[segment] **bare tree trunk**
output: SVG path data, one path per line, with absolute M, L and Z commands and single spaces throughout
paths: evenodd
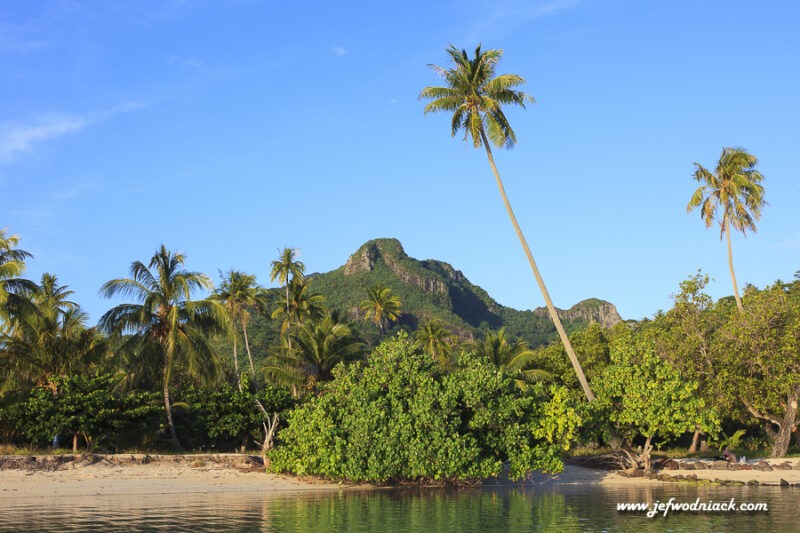
M 732 252 L 729 221 L 726 218 L 724 225 L 724 230 L 726 235 L 728 255 L 728 262 L 733 286 L 734 296 L 739 312 L 743 312 L 743 306 L 739 294 L 738 287 L 733 265 Z
M 589 385 L 584 373 L 556 311 L 525 238 L 520 228 L 504 189 L 503 184 L 495 164 L 488 140 L 484 131 L 481 128 L 481 137 L 505 207 L 531 267 L 537 283 L 545 301 L 548 311 L 573 367 L 576 373 L 582 388 L 589 402 L 594 401 L 594 395 Z
M 700 429 L 698 428 L 699 429 L 695 429 L 692 440 L 691 444 L 687 452 L 687 453 L 692 454 L 696 453 L 699 440 L 701 433 Z
M 72 447 L 73 453 L 77 453 L 78 449 L 78 434 L 77 432 L 73 434 L 73 443 Z
M 652 443 L 652 439 L 654 435 L 649 435 L 646 440 L 642 453 L 640 456 L 643 466 L 643 470 L 646 472 L 650 472 L 652 466 L 651 457 L 650 455 L 653 447 Z

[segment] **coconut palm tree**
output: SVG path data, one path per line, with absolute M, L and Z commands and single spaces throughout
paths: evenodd
M 429 354 L 444 367 L 449 365 L 452 346 L 448 343 L 453 336 L 444 326 L 441 321 L 433 319 L 424 323 L 415 331 L 415 345 Z
M 381 333 L 385 333 L 386 323 L 396 321 L 402 314 L 401 308 L 402 304 L 399 298 L 393 294 L 391 289 L 381 284 L 377 284 L 367 289 L 367 298 L 360 302 L 359 308 L 365 312 L 365 319 L 372 319 L 375 324 L 379 327 Z
M 17 235 L 6 235 L 7 228 L 0 228 L 0 332 L 10 333 L 11 323 L 14 313 L 21 312 L 20 308 L 31 302 L 26 296 L 35 292 L 39 289 L 34 282 L 20 278 L 25 269 L 25 261 L 33 256 L 26 251 L 18 248 L 19 239 Z
M 238 389 L 242 392 L 241 376 L 239 372 L 237 347 L 238 333 L 234 330 L 237 321 L 241 324 L 243 336 L 250 367 L 251 375 L 255 377 L 255 369 L 248 338 L 247 325 L 251 316 L 248 309 L 259 304 L 263 293 L 261 288 L 256 282 L 255 276 L 239 271 L 230 270 L 222 276 L 222 282 L 216 292 L 211 298 L 222 303 L 225 307 L 229 315 L 234 329 L 230 332 L 233 344 L 233 357 Z
M 66 299 L 73 293 L 64 286 L 60 286 L 55 275 L 43 274 L 42 285 L 30 295 L 29 303 L 15 312 L 14 330 L 0 335 L 0 376 L 5 376 L 0 382 L 0 390 L 20 390 L 34 385 L 50 387 L 55 392 L 54 378 L 63 377 L 87 370 L 93 364 L 99 362 L 106 352 L 106 342 L 96 330 L 86 326 L 87 315 L 74 303 Z
M 289 296 L 288 305 L 284 306 L 283 303 L 277 303 L 271 315 L 273 319 L 282 320 L 281 333 L 286 338 L 290 348 L 292 342 L 291 327 L 292 323 L 298 326 L 307 320 L 315 320 L 323 318 L 327 312 L 324 303 L 324 296 L 316 293 L 312 293 L 304 279 L 295 278 L 289 284 Z
M 292 350 L 284 345 L 283 349 L 276 351 L 268 360 L 268 369 L 277 377 L 282 377 L 285 383 L 295 386 L 303 384 L 311 391 L 318 382 L 332 380 L 332 369 L 340 363 L 353 361 L 362 358 L 364 344 L 355 336 L 349 326 L 342 322 L 335 315 L 327 314 L 322 318 L 309 321 L 297 327 L 293 335 L 294 341 Z
M 132 298 L 135 302 L 118 305 L 104 314 L 98 323 L 101 329 L 117 338 L 124 336 L 120 350 L 134 355 L 132 359 L 150 362 L 160 358 L 163 398 L 171 439 L 177 450 L 182 451 L 174 426 L 170 396 L 170 388 L 174 366 L 180 363 L 187 373 L 209 383 L 218 377 L 219 361 L 209 342 L 208 333 L 213 332 L 224 332 L 230 327 L 223 305 L 211 299 L 192 301 L 191 296 L 197 290 L 213 290 L 213 284 L 205 274 L 184 270 L 185 256 L 179 252 L 171 252 L 162 245 L 146 265 L 138 260 L 131 264 L 131 277 L 111 280 L 103 284 L 100 293 L 109 298 L 119 296 Z
M 454 65 L 447 69 L 434 65 L 430 65 L 445 81 L 446 87 L 425 87 L 420 94 L 420 98 L 432 100 L 425 106 L 425 113 L 443 111 L 452 112 L 451 132 L 454 137 L 462 129 L 466 139 L 471 139 L 475 148 L 484 147 L 506 210 L 529 262 L 537 283 L 545 301 L 548 311 L 588 400 L 592 401 L 594 397 L 584 373 L 562 325 L 529 247 L 516 219 L 494 161 L 490 143 L 498 147 L 512 148 L 516 142 L 516 136 L 502 110 L 502 105 L 511 104 L 523 107 L 528 102 L 534 102 L 533 98 L 522 91 L 514 89 L 526 83 L 523 77 L 512 74 L 494 75 L 502 54 L 501 50 L 481 50 L 480 44 L 475 50 L 474 58 L 470 58 L 465 50 L 459 50 L 451 45 L 446 51 Z
M 483 339 L 467 343 L 466 348 L 473 351 L 476 355 L 486 358 L 502 371 L 515 377 L 515 382 L 518 388 L 525 390 L 528 384 L 537 381 L 549 380 L 553 378 L 547 371 L 530 367 L 536 356 L 535 352 L 529 349 L 525 342 L 521 339 L 511 340 L 507 338 L 504 327 L 496 332 L 490 330 Z
M 757 158 L 741 148 L 728 148 L 723 149 L 714 173 L 695 162 L 694 179 L 701 184 L 695 192 L 687 206 L 687 212 L 700 206 L 700 215 L 707 227 L 711 227 L 715 221 L 720 225 L 720 239 L 725 236 L 727 243 L 728 263 L 732 281 L 735 300 L 739 311 L 743 310 L 733 265 L 731 242 L 731 227 L 746 236 L 747 229 L 756 232 L 755 221 L 760 219 L 761 210 L 765 203 L 763 186 L 759 183 L 765 178 L 756 168 Z
M 45 273 L 42 276 L 39 289 L 34 296 L 34 303 L 44 312 L 51 314 L 54 319 L 58 316 L 62 316 L 69 311 L 78 309 L 78 304 L 67 299 L 75 292 L 68 289 L 67 286 L 60 286 L 56 275 Z
M 290 303 L 290 281 L 302 282 L 304 280 L 305 264 L 296 259 L 297 253 L 296 249 L 286 247 L 281 251 L 278 259 L 272 261 L 270 279 L 272 281 L 278 280 L 284 287 L 286 300 L 286 317 L 291 316 Z M 286 324 L 286 331 L 290 349 L 291 347 L 291 337 L 289 336 L 291 324 L 289 320 Z

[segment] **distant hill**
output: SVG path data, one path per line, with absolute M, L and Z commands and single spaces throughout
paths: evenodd
M 354 319 L 360 318 L 359 302 L 365 298 L 367 288 L 381 282 L 401 298 L 404 314 L 399 323 L 413 329 L 421 322 L 435 318 L 445 323 L 450 330 L 465 339 L 474 337 L 484 331 L 505 326 L 510 335 L 523 337 L 531 347 L 547 344 L 556 338 L 556 332 L 545 308 L 521 311 L 500 305 L 482 288 L 473 284 L 460 272 L 447 263 L 436 260 L 417 260 L 407 255 L 398 239 L 375 239 L 367 242 L 351 255 L 346 264 L 331 272 L 308 276 L 310 289 L 325 296 L 328 308 L 341 310 Z M 614 305 L 600 299 L 587 299 L 566 310 L 557 310 L 567 332 L 584 329 L 592 320 L 607 328 L 622 321 Z

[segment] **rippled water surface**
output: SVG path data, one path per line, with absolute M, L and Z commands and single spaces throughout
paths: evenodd
M 256 493 L 237 494 L 225 493 L 194 495 L 59 497 L 22 500 L 0 499 L 0 531 L 143 531 L 267 531 L 415 532 L 492 531 L 735 531 L 796 531 L 800 513 L 800 490 L 792 488 L 764 487 L 715 487 L 666 485 L 657 487 L 613 488 L 590 487 L 528 488 L 508 487 L 449 490 L 436 489 L 353 491 L 284 497 L 263 497 Z M 734 513 L 712 512 L 674 512 L 666 516 L 647 517 L 644 512 L 626 513 L 617 511 L 617 502 L 644 502 L 667 501 L 672 497 L 678 502 L 708 501 L 765 502 L 770 507 L 767 512 Z

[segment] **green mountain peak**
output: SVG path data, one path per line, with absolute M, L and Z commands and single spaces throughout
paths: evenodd
M 379 284 L 389 287 L 402 301 L 404 311 L 399 325 L 414 328 L 424 321 L 434 319 L 440 320 L 453 332 L 463 338 L 472 338 L 487 330 L 505 327 L 510 335 L 523 337 L 532 347 L 547 343 L 555 338 L 555 330 L 544 308 L 528 311 L 520 311 L 500 305 L 483 289 L 473 284 L 458 270 L 448 263 L 436 260 L 418 260 L 407 255 L 398 239 L 391 238 L 369 240 L 350 256 L 345 265 L 333 271 L 312 276 L 309 281 L 313 291 L 324 294 L 328 307 L 346 312 L 353 319 L 361 319 L 358 303 L 365 298 L 367 288 Z M 621 320 L 613 304 L 593 298 L 585 300 L 568 310 L 558 310 L 568 332 L 583 329 L 593 320 L 608 328 Z

